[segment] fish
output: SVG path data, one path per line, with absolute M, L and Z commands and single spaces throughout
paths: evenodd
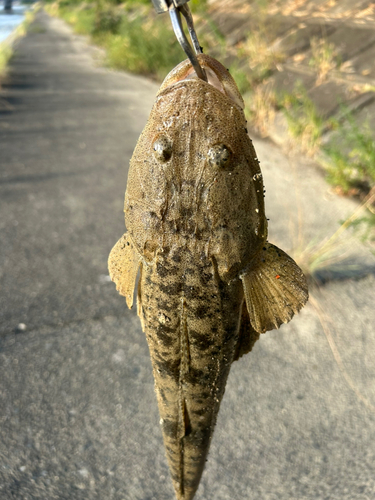
M 164 444 L 177 500 L 191 500 L 194 496 L 202 475 L 231 364 L 250 351 L 262 333 L 279 327 L 290 320 L 308 300 L 308 286 L 302 271 L 291 257 L 267 240 L 267 220 L 265 215 L 263 179 L 256 153 L 247 132 L 243 100 L 234 80 L 222 64 L 210 56 L 199 54 L 198 59 L 208 78 L 207 82 L 198 78 L 189 60 L 182 62 L 167 75 L 158 92 L 148 120 L 131 157 L 124 205 L 126 232 L 115 245 L 109 256 L 109 274 L 120 294 L 125 297 L 128 308 L 132 307 L 137 277 L 137 310 L 149 347 Z

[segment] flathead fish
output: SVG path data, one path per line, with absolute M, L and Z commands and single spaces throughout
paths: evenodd
M 232 77 L 218 61 L 200 54 L 198 58 L 208 77 L 208 83 L 198 78 L 188 60 L 177 66 L 165 79 L 158 93 L 148 121 L 139 139 L 131 160 L 125 200 L 125 220 L 127 231 L 112 250 L 109 259 L 110 276 L 131 308 L 138 270 L 140 274 L 137 293 L 138 314 L 149 345 L 166 454 L 178 500 L 191 500 L 197 490 L 206 459 L 219 408 L 232 362 L 250 351 L 261 333 L 277 328 L 291 319 L 308 300 L 306 279 L 297 264 L 284 252 L 267 241 L 267 221 L 264 208 L 264 190 L 261 170 L 252 143 L 247 134 L 243 100 Z

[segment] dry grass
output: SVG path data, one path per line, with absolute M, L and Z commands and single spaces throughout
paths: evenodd
M 285 55 L 280 52 L 273 49 L 271 43 L 267 36 L 266 28 L 260 27 L 259 30 L 253 32 L 248 35 L 245 41 L 238 45 L 238 54 L 240 58 L 246 58 L 249 68 L 249 74 L 252 84 L 262 82 L 265 78 L 269 77 L 276 68 L 278 64 L 285 60 Z
M 319 85 L 326 81 L 329 73 L 334 69 L 338 69 L 340 65 L 340 61 L 335 47 L 333 43 L 329 43 L 324 39 L 317 38 L 313 38 L 310 40 L 312 56 L 309 62 L 309 66 L 315 69 L 317 76 L 316 84 Z
M 302 85 L 296 85 L 292 93 L 284 93 L 284 95 L 279 97 L 278 102 L 284 113 L 287 120 L 288 128 L 289 132 L 292 137 L 298 138 L 298 149 L 309 157 L 313 157 L 320 149 L 321 139 L 324 127 L 327 125 L 317 110 L 315 104 L 309 97 L 305 89 Z
M 246 116 L 251 123 L 251 125 L 259 135 L 263 137 L 267 135 L 270 126 L 273 122 L 275 118 L 275 114 L 276 98 L 275 94 L 271 88 L 266 86 L 266 87 L 257 86 L 252 92 L 245 96 Z
M 304 272 L 310 279 L 314 280 L 317 272 L 323 269 L 333 268 L 345 260 L 350 249 L 354 236 L 347 233 L 348 229 L 352 227 L 363 215 L 368 210 L 373 211 L 375 200 L 375 188 L 373 188 L 363 201 L 353 213 L 353 214 L 342 223 L 335 233 L 319 242 L 311 242 L 303 247 L 300 245 L 291 252 L 293 257 Z M 344 263 L 344 267 L 347 268 Z

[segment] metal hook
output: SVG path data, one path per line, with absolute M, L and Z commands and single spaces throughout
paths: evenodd
M 200 65 L 196 56 L 197 53 L 202 53 L 193 24 L 192 16 L 188 7 L 185 5 L 177 10 L 173 5 L 169 10 L 172 24 L 176 37 L 182 48 L 190 60 L 194 69 L 196 72 L 198 77 L 207 82 L 207 77 Z M 181 18 L 181 13 L 183 14 L 186 20 L 189 32 L 195 50 L 195 54 L 186 37 L 182 27 Z
M 157 13 L 169 12 L 174 32 L 179 43 L 189 59 L 198 77 L 207 82 L 207 77 L 204 70 L 200 65 L 196 55 L 202 53 L 202 49 L 199 44 L 197 35 L 194 28 L 193 19 L 189 8 L 187 4 L 188 0 L 152 0 Z M 195 52 L 195 54 L 185 35 L 182 25 L 181 14 L 183 15 L 186 21 L 189 33 Z

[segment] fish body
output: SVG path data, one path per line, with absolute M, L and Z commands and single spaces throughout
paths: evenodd
M 191 500 L 199 484 L 231 363 L 250 350 L 260 334 L 290 320 L 308 299 L 306 281 L 300 269 L 288 255 L 267 241 L 267 222 L 264 209 L 264 192 L 262 176 L 256 154 L 247 133 L 242 100 L 234 81 L 222 65 L 208 56 L 198 55 L 199 61 L 208 76 L 208 83 L 196 78 L 189 61 L 183 62 L 170 73 L 161 86 L 146 126 L 140 137 L 131 160 L 125 202 L 125 223 L 128 231 L 113 248 L 109 258 L 110 275 L 131 308 L 137 274 L 140 269 L 137 297 L 138 313 L 149 345 L 165 447 L 177 500 Z

